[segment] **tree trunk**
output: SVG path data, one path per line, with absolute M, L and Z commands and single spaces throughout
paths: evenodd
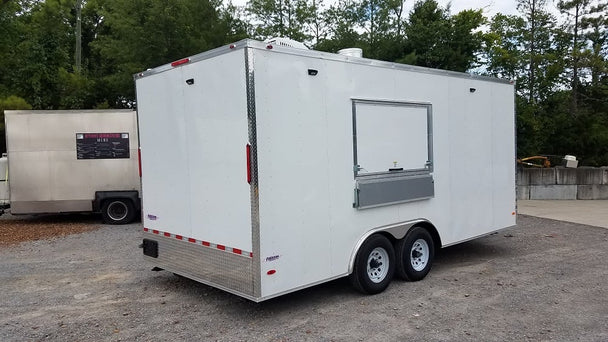
M 75 72 L 80 74 L 81 70 L 81 65 L 82 45 L 81 40 L 82 35 L 81 18 L 82 0 L 76 0 L 76 21 L 75 44 Z

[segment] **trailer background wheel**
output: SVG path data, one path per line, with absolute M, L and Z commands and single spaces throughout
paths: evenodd
M 354 287 L 361 292 L 369 294 L 375 294 L 384 291 L 392 280 L 395 270 L 395 254 L 393 245 L 385 236 L 378 234 L 374 234 L 367 239 L 361 246 L 355 259 L 353 272 L 349 276 L 351 282 Z
M 101 211 L 104 223 L 109 224 L 124 224 L 132 222 L 134 219 L 136 214 L 135 212 L 135 208 L 131 200 L 122 198 L 120 199 L 108 199 L 104 201 L 102 207 Z
M 406 235 L 403 239 L 397 241 L 395 248 L 397 261 L 396 270 L 397 275 L 404 280 L 415 281 L 423 279 L 431 269 L 434 258 L 434 242 L 429 232 L 425 229 L 421 227 L 413 227 Z

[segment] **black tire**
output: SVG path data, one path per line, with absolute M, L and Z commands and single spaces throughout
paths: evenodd
M 117 199 L 108 199 L 103 202 L 101 212 L 104 223 L 117 225 L 120 224 L 126 224 L 132 222 L 136 216 L 135 209 L 134 205 L 130 199 L 119 198 Z
M 355 259 L 353 272 L 349 276 L 352 285 L 359 291 L 368 294 L 375 294 L 384 291 L 390 283 L 394 275 L 395 269 L 395 254 L 393 245 L 385 236 L 378 234 L 374 234 L 367 239 L 360 247 Z
M 397 276 L 405 280 L 412 281 L 417 281 L 423 279 L 431 269 L 434 258 L 434 242 L 429 232 L 425 229 L 421 227 L 414 227 L 408 232 L 404 238 L 397 241 L 395 248 L 397 261 L 396 270 Z

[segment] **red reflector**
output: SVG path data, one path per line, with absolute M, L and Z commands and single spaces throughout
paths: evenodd
M 149 231 L 149 229 L 144 227 L 144 231 L 147 232 Z
M 267 271 L 267 275 L 272 275 L 276 273 L 276 270 L 272 269 L 274 270 L 271 270 Z
M 217 248 L 221 250 L 225 250 L 226 247 L 222 245 L 219 245 L 218 243 Z
M 241 249 L 233 248 L 233 253 L 241 255 L 239 254 L 242 254 L 242 250 Z
M 188 238 L 188 241 L 192 243 L 195 243 L 197 241 L 193 238 Z
M 251 181 L 251 146 L 252 145 L 248 144 L 246 146 L 246 154 L 247 172 L 247 181 L 250 185 Z
M 181 240 L 184 238 L 180 235 L 176 235 L 176 237 L 175 235 L 176 239 Z
M 154 233 L 152 234 L 159 234 L 159 232 L 160 231 L 156 230 L 151 231 Z
M 173 67 L 175 67 L 184 64 L 189 63 L 189 58 L 185 58 L 180 60 L 172 62 L 171 65 Z
M 269 45 L 266 46 L 267 49 L 272 49 L 273 47 L 273 46 L 269 44 Z
M 210 246 L 210 243 L 205 241 L 200 242 L 202 243 L 202 245 L 206 246 Z
M 235 47 L 235 45 L 234 44 L 230 44 L 229 48 L 232 49 L 236 48 Z
M 164 232 L 164 236 L 169 237 L 171 236 L 171 234 L 167 232 Z
M 142 175 L 142 171 L 141 154 L 141 148 L 139 148 L 138 151 L 138 158 L 139 172 L 139 176 L 141 179 Z

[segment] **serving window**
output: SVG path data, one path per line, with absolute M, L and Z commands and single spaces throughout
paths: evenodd
M 357 186 L 355 206 L 359 208 L 396 203 L 433 197 L 433 187 L 432 170 L 433 164 L 432 141 L 432 105 L 428 103 L 390 101 L 381 100 L 352 99 L 353 115 L 353 147 L 354 163 L 353 168 Z

